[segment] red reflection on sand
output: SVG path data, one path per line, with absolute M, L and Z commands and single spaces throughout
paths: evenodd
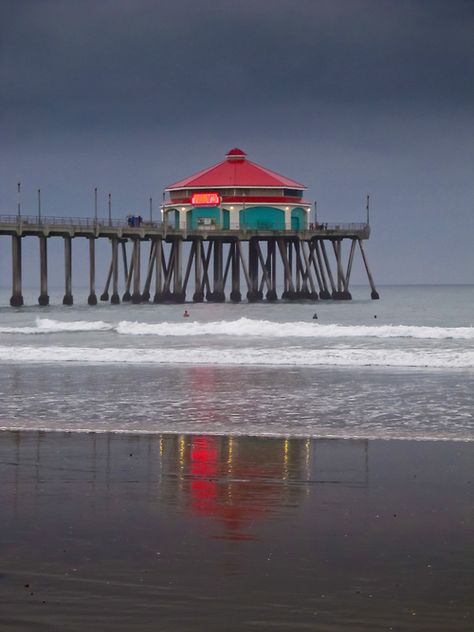
M 215 479 L 218 472 L 217 461 L 217 451 L 215 438 L 211 437 L 197 437 L 193 440 L 190 455 L 190 471 L 193 477 L 191 484 L 191 506 L 194 511 L 208 513 L 215 513 L 216 499 L 218 491 L 217 487 L 217 483 Z
M 185 460 L 188 472 L 191 476 L 187 486 L 191 510 L 196 513 L 216 518 L 218 523 L 223 527 L 223 531 L 213 536 L 218 539 L 239 540 L 256 540 L 255 536 L 248 533 L 255 521 L 272 512 L 274 506 L 286 501 L 286 490 L 281 483 L 284 475 L 284 453 L 281 442 L 275 441 L 271 454 L 246 454 L 237 440 L 232 440 L 210 436 L 194 436 Z M 240 449 L 233 449 L 233 441 Z

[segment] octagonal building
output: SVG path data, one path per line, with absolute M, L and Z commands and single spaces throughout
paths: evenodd
M 200 230 L 233 230 L 264 231 L 303 230 L 308 229 L 311 204 L 302 198 L 306 186 L 248 160 L 245 152 L 238 148 L 233 148 L 226 155 L 223 161 L 166 187 L 165 192 L 168 196 L 163 205 L 163 221 L 168 227 L 193 231 Z

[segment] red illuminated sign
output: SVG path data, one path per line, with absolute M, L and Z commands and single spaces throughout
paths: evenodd
M 218 193 L 212 192 L 201 192 L 199 193 L 195 193 L 192 195 L 191 202 L 193 206 L 216 206 L 220 205 L 221 201 L 221 197 Z

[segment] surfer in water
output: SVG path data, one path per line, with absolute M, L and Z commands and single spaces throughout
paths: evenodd
M 190 316 L 189 312 L 185 309 L 183 315 L 184 318 L 188 318 Z
M 317 320 L 318 318 L 318 314 L 316 313 L 314 313 L 313 318 L 312 316 L 313 320 Z

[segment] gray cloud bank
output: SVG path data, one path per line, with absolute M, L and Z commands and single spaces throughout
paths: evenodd
M 14 206 L 16 180 L 24 181 L 26 205 L 34 206 L 34 190 L 40 185 L 53 213 L 90 214 L 90 190 L 94 186 L 113 191 L 117 214 L 141 205 L 151 192 L 157 200 L 164 185 L 220 159 L 228 148 L 236 144 L 247 150 L 252 158 L 307 184 L 328 219 L 361 219 L 365 192 L 374 193 L 374 238 L 369 245 L 382 281 L 472 282 L 474 263 L 468 232 L 473 230 L 474 193 L 472 184 L 474 87 L 474 5 L 473 1 L 403 0 L 177 0 L 173 1 L 5 0 L 0 5 L 0 132 L 2 140 L 0 212 L 6 213 Z

